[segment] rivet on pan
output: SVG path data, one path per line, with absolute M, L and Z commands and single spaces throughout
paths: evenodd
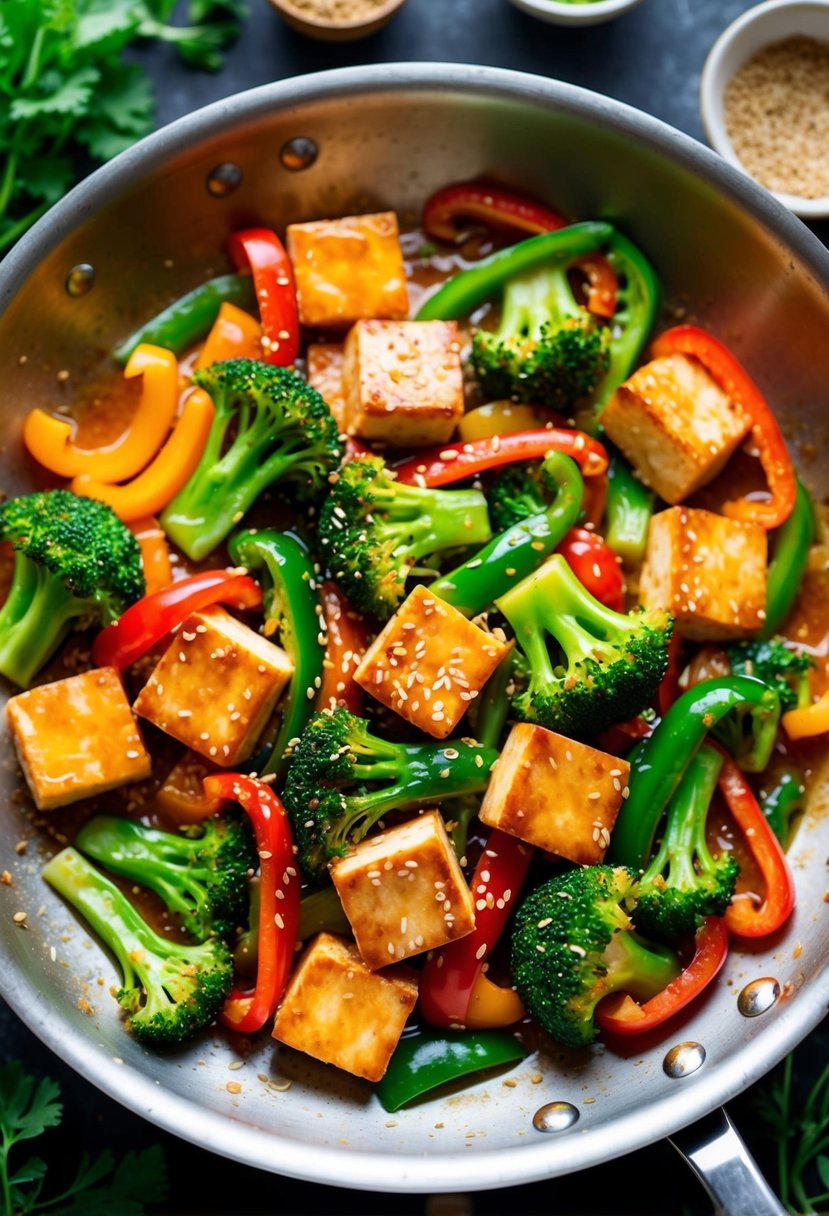
M 82 263 L 75 266 L 68 272 L 65 282 L 65 288 L 68 294 L 73 297 L 81 297 L 90 291 L 95 281 L 95 269 L 91 264 Z
M 663 1061 L 663 1069 L 666 1074 L 673 1079 L 680 1079 L 697 1071 L 704 1063 L 706 1056 L 705 1048 L 699 1043 L 691 1041 L 678 1044 L 668 1051 Z
M 739 1012 L 746 1017 L 754 1017 L 764 1013 L 774 1005 L 779 998 L 781 990 L 779 982 L 772 977 L 763 977 L 749 983 L 740 992 L 737 1003 Z
M 296 172 L 312 167 L 317 158 L 319 150 L 317 144 L 308 137 L 296 137 L 287 141 L 282 147 L 279 155 L 282 166 L 289 171 Z
M 533 1118 L 533 1125 L 537 1131 L 547 1133 L 560 1132 L 566 1130 L 575 1124 L 579 1118 L 579 1112 L 576 1107 L 566 1101 L 561 1100 L 548 1103 L 537 1110 Z
M 242 170 L 235 164 L 231 162 L 225 162 L 216 166 L 209 174 L 207 178 L 207 190 L 213 197 L 226 197 L 235 191 L 241 183 L 243 178 Z

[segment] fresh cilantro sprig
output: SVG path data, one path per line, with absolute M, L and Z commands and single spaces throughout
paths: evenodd
M 243 10 L 241 0 L 189 0 L 186 25 L 172 24 L 176 0 L 4 0 L 0 6 L 0 255 L 74 183 L 79 161 L 105 162 L 153 129 L 154 100 L 150 83 L 140 65 L 124 63 L 124 50 L 138 40 L 159 40 L 174 45 L 188 66 L 214 71 L 222 66 L 221 50 L 237 35 Z
M 47 1211 L 54 1216 L 142 1216 L 147 1205 L 163 1201 L 168 1190 L 162 1148 L 154 1146 L 142 1152 L 130 1152 L 117 1164 L 111 1152 L 105 1151 L 92 1159 L 88 1154 L 82 1154 L 73 1181 L 61 1193 L 43 1197 L 48 1167 L 46 1161 L 37 1156 L 30 1156 L 21 1163 L 11 1161 L 12 1150 L 21 1142 L 38 1138 L 47 1130 L 60 1124 L 63 1112 L 58 1084 L 49 1079 L 36 1080 L 25 1072 L 17 1061 L 0 1067 L 0 1216 L 28 1216 Z
M 779 1196 L 784 1206 L 796 1216 L 807 1216 L 826 1211 L 829 1204 L 829 1063 L 824 1069 L 800 1103 L 795 1093 L 793 1082 L 793 1057 L 790 1053 L 770 1083 L 757 1095 L 757 1109 L 776 1147 Z

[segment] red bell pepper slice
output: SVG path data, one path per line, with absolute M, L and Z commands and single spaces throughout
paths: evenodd
M 624 606 L 625 585 L 620 566 L 615 555 L 600 535 L 582 527 L 573 527 L 565 536 L 555 551 L 563 556 L 578 579 L 593 596 L 610 609 L 621 612 Z
M 363 707 L 363 691 L 352 678 L 369 644 L 369 629 L 362 617 L 356 613 L 334 582 L 324 582 L 321 594 L 327 641 L 322 680 L 317 702 L 319 710 L 344 705 L 352 714 L 361 715 Z
M 718 783 L 732 816 L 743 835 L 763 879 L 765 897 L 759 906 L 747 895 L 736 895 L 725 914 L 725 924 L 730 932 L 741 937 L 756 938 L 773 933 L 783 925 L 793 911 L 795 900 L 794 884 L 785 854 L 755 797 L 741 769 L 729 756 L 725 756 Z
M 618 280 L 616 274 L 607 258 L 599 253 L 585 254 L 573 262 L 571 268 L 582 272 L 586 280 L 586 307 L 592 314 L 606 318 L 612 318 L 616 312 L 618 291 Z
M 725 503 L 722 508 L 725 515 L 746 522 L 755 522 L 767 530 L 779 527 L 792 514 L 797 494 L 797 484 L 793 463 L 775 416 L 760 390 L 730 351 L 711 334 L 694 325 L 681 325 L 664 332 L 652 344 L 652 355 L 658 357 L 674 354 L 690 355 L 698 359 L 723 391 L 743 408 L 752 420 L 752 434 L 768 484 L 771 500 L 762 502 L 749 498 L 736 499 Z
M 419 1010 L 424 1019 L 434 1025 L 445 1027 L 465 1027 L 476 981 L 487 957 L 499 939 L 530 864 L 533 850 L 517 838 L 493 828 L 476 868 L 471 887 L 475 900 L 476 927 L 472 932 L 435 951 L 428 957 L 422 972 L 419 990 Z
M 282 242 L 273 231 L 263 228 L 252 228 L 231 234 L 228 243 L 228 254 L 235 267 L 240 270 L 251 269 L 263 329 L 262 342 L 265 361 L 278 366 L 289 366 L 296 360 L 299 350 L 300 329 L 296 290 L 292 266 Z
M 160 590 L 145 596 L 127 609 L 121 617 L 98 634 L 92 646 L 92 661 L 99 666 L 112 666 L 123 672 L 174 628 L 195 612 L 216 603 L 222 603 L 243 609 L 259 608 L 262 603 L 262 590 L 252 578 L 237 572 L 224 570 L 210 570 L 179 580 Z
M 581 431 L 555 428 L 534 430 L 497 435 L 468 443 L 450 444 L 440 448 L 431 448 L 395 467 L 396 479 L 402 484 L 429 487 L 438 487 L 476 476 L 481 472 L 515 462 L 542 458 L 552 449 L 570 456 L 581 466 L 582 475 L 593 476 L 605 472 L 609 463 L 606 449 L 596 440 Z
M 469 234 L 464 231 L 462 220 L 480 220 L 488 228 L 512 234 L 535 235 L 565 227 L 569 221 L 559 214 L 508 190 L 483 183 L 470 182 L 452 185 L 439 190 L 428 199 L 424 207 L 422 221 L 424 230 L 429 237 L 455 243 L 462 241 Z
M 653 998 L 640 1005 L 625 993 L 615 993 L 601 1001 L 595 1010 L 595 1019 L 599 1028 L 605 1033 L 621 1037 L 627 1037 L 648 1032 L 660 1027 L 694 1000 L 713 980 L 721 969 L 728 953 L 728 934 L 724 923 L 720 918 L 708 917 L 696 933 L 694 955 L 682 972 Z
M 247 814 L 253 827 L 260 860 L 258 943 L 258 966 L 255 989 L 250 993 L 234 988 L 220 1013 L 220 1022 L 230 1029 L 246 1034 L 258 1032 L 274 1013 L 284 991 L 293 961 L 299 926 L 301 881 L 295 862 L 292 837 L 287 816 L 281 801 L 266 783 L 236 773 L 218 773 L 204 779 L 206 796 L 236 801 Z

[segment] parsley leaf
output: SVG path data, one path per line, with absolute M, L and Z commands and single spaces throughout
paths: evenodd
M 65 193 L 81 169 L 112 157 L 153 129 L 154 94 L 142 67 L 124 63 L 123 52 L 138 40 L 160 40 L 174 45 L 185 64 L 212 72 L 222 66 L 222 50 L 237 36 L 244 11 L 240 0 L 189 0 L 182 24 L 175 24 L 177 0 L 2 0 L 0 7 L 0 256 L 50 205 Z
M 93 1158 L 86 1154 L 81 1157 L 74 1178 L 62 1193 L 41 1199 L 48 1164 L 40 1157 L 32 1156 L 11 1170 L 10 1155 L 15 1145 L 24 1140 L 35 1139 L 61 1122 L 63 1112 L 58 1084 L 48 1078 L 38 1081 L 26 1074 L 18 1061 L 0 1067 L 0 1214 L 22 1213 L 31 1216 L 48 1210 L 54 1216 L 121 1216 L 144 1216 L 146 1205 L 163 1201 L 167 1191 L 166 1167 L 161 1147 L 153 1146 L 142 1152 L 129 1152 L 119 1164 L 108 1150 Z

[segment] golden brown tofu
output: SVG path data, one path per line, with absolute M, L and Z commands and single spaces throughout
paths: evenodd
M 767 586 L 767 533 L 758 525 L 734 520 L 705 510 L 675 506 L 654 516 L 650 524 L 647 548 L 639 586 L 640 601 L 648 608 L 665 608 L 674 614 L 680 633 L 691 640 L 725 640 L 749 636 L 764 623 Z
M 392 446 L 412 446 L 444 443 L 452 436 L 464 411 L 463 380 L 456 321 L 385 321 L 367 320 L 356 323 L 346 337 L 342 373 L 347 433 L 369 440 L 380 440 Z
M 286 234 L 287 250 L 293 266 L 297 290 L 300 320 L 303 325 L 322 328 L 346 328 L 362 318 L 402 319 L 409 315 L 409 299 L 397 220 L 394 211 L 288 225 Z
M 425 732 L 438 739 L 450 735 L 495 669 L 512 647 L 513 642 L 502 642 L 465 618 L 459 611 L 418 584 L 369 647 L 354 675 L 356 682 L 379 701 Z
M 331 876 L 355 936 L 362 959 L 370 970 L 376 970 L 467 935 L 475 926 L 474 901 L 439 812 L 433 810 L 360 843 L 347 857 L 335 860 L 331 867 Z
M 628 762 L 530 723 L 518 723 L 513 727 L 491 777 L 480 810 L 480 821 L 578 864 L 590 865 L 602 862 L 623 800 L 627 795 Z
M 614 393 L 602 414 L 602 424 L 608 436 L 626 455 L 644 482 L 668 503 L 676 504 L 715 477 L 751 429 L 751 420 L 739 404 L 731 400 L 695 358 L 681 354 L 658 358 L 640 368 Z
M 8 701 L 6 709 L 10 731 L 22 768 L 38 809 L 50 810 L 151 776 L 151 762 L 116 669 L 108 667 L 89 671 L 21 693 Z
M 180 628 L 133 705 L 137 713 L 196 752 L 219 765 L 230 768 L 250 756 L 294 668 L 288 654 L 219 607 L 192 615 Z
M 381 1079 L 417 999 L 417 974 L 406 966 L 395 966 L 382 973 L 369 971 L 352 942 L 327 933 L 321 933 L 307 947 L 290 981 L 276 1016 L 273 1037 L 288 1046 L 374 1083 Z
M 343 343 L 309 343 L 306 351 L 307 367 L 307 376 L 309 384 L 318 391 L 325 401 L 341 432 L 346 430 L 346 415 L 342 381 Z

